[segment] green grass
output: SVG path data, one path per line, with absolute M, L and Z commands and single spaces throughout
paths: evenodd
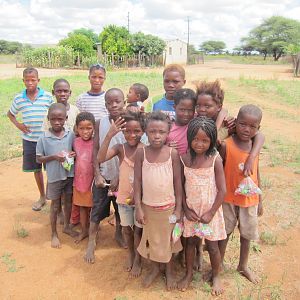
M 11 273 L 17 272 L 23 267 L 21 266 L 17 266 L 16 259 L 12 258 L 12 254 L 10 253 L 4 253 L 1 257 L 1 261 L 7 268 L 7 272 L 13 272 Z
M 260 239 L 263 243 L 267 245 L 271 245 L 273 246 L 277 244 L 278 240 L 277 236 L 270 232 L 264 231 L 260 234 Z
M 29 234 L 28 230 L 26 229 L 25 228 L 20 222 L 21 221 L 16 221 L 13 227 L 14 230 L 18 238 L 24 238 L 28 236 Z

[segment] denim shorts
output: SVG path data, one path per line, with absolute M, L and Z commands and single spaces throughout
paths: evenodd
M 118 208 L 121 221 L 121 226 L 129 226 L 131 227 L 136 226 L 140 228 L 142 228 L 142 224 L 138 223 L 135 217 L 135 206 L 128 205 L 124 204 L 118 204 Z

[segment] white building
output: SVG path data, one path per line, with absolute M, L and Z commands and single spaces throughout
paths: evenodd
M 167 40 L 166 43 L 166 47 L 164 51 L 164 64 L 166 65 L 175 63 L 180 64 L 186 64 L 187 62 L 187 43 L 178 39 L 173 39 L 175 40 Z

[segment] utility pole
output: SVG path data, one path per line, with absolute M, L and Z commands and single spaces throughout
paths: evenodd
M 187 64 L 189 61 L 189 49 L 190 33 L 190 18 L 188 15 L 187 20 Z
M 129 33 L 130 30 L 130 26 L 129 28 L 130 22 L 130 13 L 128 12 L 127 18 L 128 22 L 127 27 Z

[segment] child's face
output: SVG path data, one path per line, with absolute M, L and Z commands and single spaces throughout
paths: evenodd
M 127 142 L 130 146 L 135 146 L 139 143 L 144 132 L 143 131 L 141 127 L 140 122 L 136 121 L 130 121 L 126 123 L 126 128 L 123 132 L 125 138 Z
M 94 131 L 94 126 L 92 122 L 88 120 L 83 120 L 82 122 L 81 120 L 77 126 L 77 131 L 80 137 L 85 141 L 87 141 L 91 139 Z
M 35 92 L 37 88 L 38 84 L 40 80 L 35 72 L 31 72 L 24 75 L 23 80 L 24 83 L 27 90 L 27 92 Z
M 197 99 L 196 108 L 196 112 L 198 116 L 203 116 L 216 120 L 219 113 L 222 108 L 222 106 L 221 104 L 217 104 L 210 95 L 204 95 L 206 94 L 202 95 L 199 95 Z
M 55 96 L 57 103 L 61 103 L 65 105 L 67 105 L 68 100 L 71 94 L 70 86 L 65 82 L 60 82 L 58 83 L 57 83 L 52 91 L 53 96 Z
M 186 81 L 179 72 L 175 71 L 169 71 L 164 74 L 163 81 L 164 89 L 166 93 L 166 98 L 172 101 L 174 92 L 182 88 L 184 85 Z
M 91 86 L 91 91 L 97 93 L 102 91 L 102 87 L 106 78 L 106 74 L 105 74 L 104 70 L 100 69 L 93 69 L 90 74 L 88 78 L 89 78 Z
M 52 111 L 51 111 L 49 115 L 48 114 L 48 119 L 50 123 L 51 127 L 54 132 L 61 132 L 63 129 L 66 119 L 66 113 L 62 110 L 57 109 Z
M 160 148 L 165 144 L 167 137 L 169 133 L 169 126 L 167 122 L 153 120 L 149 122 L 146 129 L 146 133 L 148 137 L 148 140 L 151 146 L 156 148 Z
M 192 149 L 194 150 L 196 154 L 205 154 L 209 148 L 211 143 L 211 140 L 203 130 L 199 129 L 193 140 L 191 144 Z
M 195 108 L 194 101 L 190 99 L 183 99 L 176 105 L 174 105 L 175 111 L 176 124 L 177 123 L 183 126 L 188 124 L 190 120 L 192 120 L 194 116 L 195 110 Z
M 131 87 L 129 90 L 128 94 L 127 95 L 127 101 L 128 103 L 132 103 L 135 102 L 140 101 L 140 95 L 136 93 L 136 91 Z
M 123 112 L 124 106 L 124 95 L 116 91 L 114 92 L 113 92 L 109 95 L 106 98 L 105 104 L 111 118 L 115 119 L 119 117 Z
M 236 133 L 239 139 L 242 141 L 246 142 L 253 138 L 256 134 L 259 129 L 260 125 L 260 121 L 257 117 L 250 114 L 248 114 L 244 113 L 239 115 L 236 121 Z

